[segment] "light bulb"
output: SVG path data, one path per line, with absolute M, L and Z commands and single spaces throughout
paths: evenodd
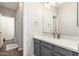
M 50 8 L 51 7 L 50 4 L 46 3 L 45 2 L 45 7 Z

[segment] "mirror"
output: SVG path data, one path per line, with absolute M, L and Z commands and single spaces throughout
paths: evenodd
M 77 2 L 77 25 L 79 28 L 79 2 Z
M 43 15 L 44 19 L 43 17 L 44 23 L 43 21 L 44 25 L 43 23 L 44 29 L 43 31 L 47 33 L 53 33 L 54 27 L 53 29 L 53 24 L 54 20 L 53 22 L 53 17 L 56 16 L 56 9 L 52 7 L 51 8 L 47 7 L 45 7 L 44 10 L 44 15 L 43 13 L 44 17 Z
M 79 9 L 79 5 L 78 7 L 79 4 L 76 2 L 62 2 L 60 5 L 57 1 L 54 6 L 53 4 L 49 5 L 52 7 L 49 8 L 45 7 L 44 10 L 44 20 L 43 18 L 44 22 L 43 20 L 44 25 L 43 23 L 44 28 L 44 32 L 48 33 L 52 33 L 53 35 L 53 32 L 57 32 L 62 34 L 63 35 L 77 36 L 78 36 L 78 31 L 79 33 L 78 29 L 79 23 L 78 25 L 79 21 L 78 22 L 79 18 L 79 14 L 78 16 L 79 12 L 78 13 Z M 54 19 L 54 17 L 55 17 L 55 18 Z

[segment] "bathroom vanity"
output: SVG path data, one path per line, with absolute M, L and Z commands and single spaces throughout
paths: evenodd
M 61 6 L 58 2 L 57 4 L 59 4 L 55 6 L 51 5 L 50 4 L 50 8 L 49 8 L 44 5 L 44 7 L 40 10 L 44 12 L 39 12 L 39 9 L 38 11 L 34 17 L 35 17 L 34 20 L 34 32 L 32 33 L 38 33 L 35 35 L 33 35 L 34 43 L 34 55 L 39 56 L 78 56 L 79 50 L 79 14 L 78 16 L 79 12 L 79 3 L 77 2 L 63 2 L 62 4 L 61 2 Z M 78 37 L 77 39 L 75 38 L 61 38 L 60 34 L 61 35 L 71 36 L 74 37 Z M 54 34 L 50 36 L 49 34 L 47 35 L 39 35 L 39 33 L 49 33 Z M 36 17 L 37 14 L 37 19 L 35 19 Z M 46 3 L 47 5 L 50 3 Z
M 41 35 L 35 35 L 34 37 L 33 35 L 34 43 L 34 55 L 37 56 L 78 56 L 79 51 L 78 50 L 78 45 L 79 41 L 72 40 L 64 39 L 59 39 L 45 36 Z

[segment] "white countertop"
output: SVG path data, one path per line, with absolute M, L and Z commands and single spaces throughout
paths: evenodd
M 75 52 L 78 52 L 79 54 L 79 41 L 77 40 L 65 39 L 61 39 L 53 38 L 52 36 L 40 34 L 33 34 L 33 38 L 35 38 L 42 41 L 47 42 L 51 44 L 53 44 L 57 46 L 65 48 Z

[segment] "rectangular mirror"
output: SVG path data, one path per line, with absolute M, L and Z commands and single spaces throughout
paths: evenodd
M 77 2 L 77 27 L 79 27 L 79 2 Z
M 53 33 L 53 16 L 56 16 L 56 8 L 52 6 L 51 8 L 49 7 L 44 6 L 46 7 L 42 10 L 44 10 L 44 15 L 43 13 L 44 17 L 43 20 L 45 21 L 43 22 L 44 24 L 43 23 L 44 28 L 44 32 L 49 33 Z
M 44 23 L 43 26 L 44 26 L 44 32 L 51 33 L 53 34 L 53 33 L 55 31 L 55 32 L 61 33 L 62 35 L 71 35 L 71 36 L 78 36 L 78 26 L 79 26 L 78 22 L 79 23 L 79 15 L 78 14 L 79 14 L 78 10 L 79 11 L 79 6 L 78 6 L 79 4 L 77 4 L 77 2 L 62 2 L 62 3 L 56 2 L 55 4 L 52 3 L 52 4 L 50 5 L 50 7 L 46 7 L 44 8 L 44 19 L 43 20 L 45 21 L 43 22 Z M 54 22 L 54 19 L 53 16 L 56 16 L 55 22 Z M 54 23 L 56 23 L 54 24 Z M 78 7 L 78 8 L 77 8 Z M 55 24 L 56 24 L 56 25 Z M 55 26 L 54 26 L 55 25 Z

